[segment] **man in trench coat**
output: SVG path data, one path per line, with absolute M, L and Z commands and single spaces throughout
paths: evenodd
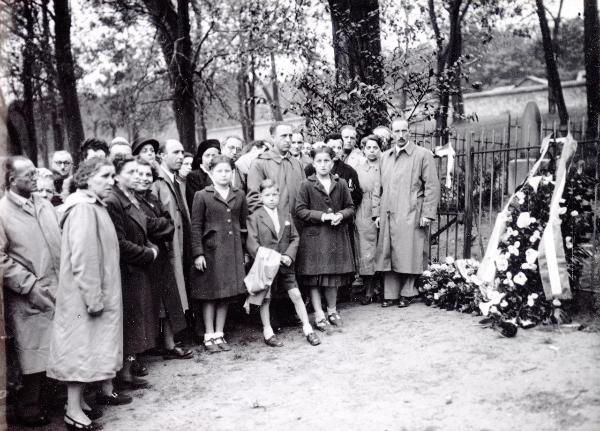
M 376 252 L 376 270 L 384 273 L 384 299 L 382 306 L 387 307 L 397 302 L 399 307 L 407 306 L 410 298 L 418 295 L 413 282 L 423 272 L 431 221 L 435 219 L 440 195 L 440 186 L 433 155 L 430 151 L 409 141 L 409 126 L 407 120 L 397 119 L 392 122 L 392 148 L 382 154 L 380 169 L 380 187 L 376 187 L 374 195 L 373 216 L 380 229 Z
M 189 310 L 188 299 L 188 292 L 186 288 L 187 275 L 191 265 L 191 225 L 189 211 L 185 198 L 184 191 L 177 179 L 176 175 L 183 162 L 184 156 L 184 150 L 182 144 L 175 140 L 168 140 L 160 145 L 159 150 L 161 157 L 161 164 L 158 170 L 158 179 L 153 183 L 152 193 L 169 213 L 174 223 L 175 230 L 171 252 L 170 259 L 174 272 L 179 295 L 184 312 Z
M 0 201 L 0 270 L 3 274 L 7 309 L 7 324 L 14 339 L 22 376 L 22 387 L 17 395 L 17 418 L 24 424 L 30 426 L 40 426 L 50 423 L 45 411 L 45 375 L 56 293 L 60 267 L 61 235 L 57 216 L 51 203 L 32 194 L 36 187 L 36 168 L 30 160 L 19 155 L 6 160 L 6 184 L 9 190 Z

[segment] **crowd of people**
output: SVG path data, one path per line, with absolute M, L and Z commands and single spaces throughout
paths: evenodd
M 69 430 L 92 430 L 102 413 L 99 406 L 131 403 L 127 390 L 147 388 L 149 371 L 139 355 L 155 348 L 166 358 L 185 360 L 194 357 L 194 351 L 175 341 L 184 330 L 192 333 L 210 354 L 231 350 L 225 331 L 228 312 L 233 303 L 258 306 L 266 346 L 283 347 L 271 321 L 272 298 L 289 297 L 306 341 L 313 347 L 322 343 L 315 330 L 327 333 L 344 324 L 337 306 L 338 289 L 358 284 L 364 286 L 361 303 L 370 304 L 379 292 L 383 307 L 406 307 L 417 293 L 414 284 L 426 265 L 428 227 L 435 217 L 440 190 L 433 154 L 409 139 L 409 123 L 398 118 L 388 127 L 380 126 L 357 142 L 357 130 L 349 125 L 311 145 L 290 123 L 276 123 L 270 128 L 271 139 L 244 143 L 240 137 L 202 141 L 194 155 L 185 152 L 180 141 L 142 138 L 132 143 L 117 137 L 110 144 L 95 138 L 83 142 L 76 169 L 74 156 L 63 150 L 52 153 L 50 169 L 37 169 L 32 161 L 19 155 L 6 159 L 6 190 L 0 202 L 0 266 L 4 278 L 7 323 L 18 360 L 22 380 L 16 398 L 17 418 L 27 426 L 47 425 L 47 382 L 63 382 L 67 388 L 64 422 Z M 96 390 L 95 404 L 84 396 L 86 385 L 93 383 Z M 307 308 L 308 299 L 315 316 L 311 322 Z

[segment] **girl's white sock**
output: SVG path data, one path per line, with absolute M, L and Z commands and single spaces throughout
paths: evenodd
M 224 337 L 224 333 L 222 332 L 216 332 L 212 335 L 214 335 L 216 345 L 217 344 L 219 344 L 223 342 L 220 338 L 222 338 Z
M 273 330 L 271 326 L 270 325 L 264 327 L 263 330 L 264 339 L 267 340 L 271 338 L 271 337 L 275 335 Z
M 327 314 L 328 316 L 334 313 L 337 313 L 337 307 L 335 306 L 331 308 L 328 305 L 327 308 Z
M 210 340 L 215 338 L 215 334 L 213 333 L 205 333 L 204 336 L 204 342 L 206 342 Z

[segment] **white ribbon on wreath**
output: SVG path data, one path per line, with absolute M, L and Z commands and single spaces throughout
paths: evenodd
M 555 297 L 563 299 L 571 297 L 568 275 L 559 216 L 559 205 L 564 189 L 569 166 L 577 147 L 577 143 L 570 133 L 566 137 L 553 139 L 550 134 L 542 140 L 539 158 L 532 167 L 526 179 L 521 186 L 516 189 L 503 209 L 498 215 L 483 258 L 477 273 L 477 278 L 481 281 L 480 290 L 484 300 L 489 302 L 495 295 L 494 281 L 496 273 L 496 259 L 499 254 L 498 244 L 501 236 L 506 230 L 508 211 L 510 203 L 523 184 L 528 183 L 536 190 L 541 178 L 537 173 L 550 147 L 551 142 L 563 143 L 563 147 L 557 165 L 555 187 L 550 204 L 550 215 L 539 245 L 538 265 L 545 294 L 548 299 Z

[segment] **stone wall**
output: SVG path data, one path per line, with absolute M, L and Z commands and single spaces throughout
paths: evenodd
M 495 89 L 476 93 L 469 93 L 464 95 L 465 110 L 465 114 L 476 113 L 480 119 L 487 117 L 494 117 L 505 114 L 509 111 L 513 115 L 520 116 L 526 104 L 531 101 L 536 102 L 541 112 L 544 113 L 548 112 L 547 85 L 532 85 L 534 86 Z M 585 81 L 567 81 L 563 82 L 563 94 L 568 109 L 585 109 L 586 105 L 586 92 Z

